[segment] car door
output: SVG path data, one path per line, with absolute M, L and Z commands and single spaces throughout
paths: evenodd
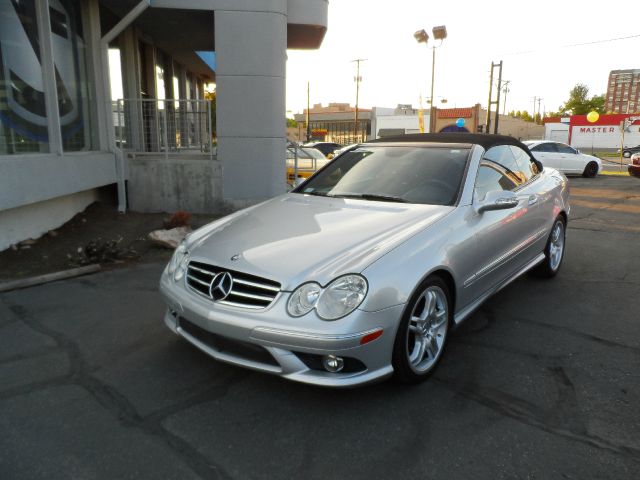
M 546 167 L 554 168 L 562 171 L 563 169 L 559 152 L 555 142 L 543 142 L 531 148 L 530 149 L 535 158 L 539 160 Z
M 578 151 L 568 145 L 557 142 L 556 147 L 560 156 L 560 160 L 562 167 L 562 171 L 569 173 L 583 173 L 586 163 Z
M 539 223 L 539 218 L 537 214 L 538 198 L 534 194 L 536 188 L 529 183 L 533 175 L 522 170 L 516 160 L 510 147 L 505 145 L 491 147 L 482 159 L 478 172 L 474 189 L 474 204 L 480 202 L 488 192 L 498 190 L 511 190 L 517 194 L 519 202 L 515 208 L 483 212 L 474 219 L 474 234 L 476 241 L 476 269 L 473 275 L 465 280 L 464 286 L 472 296 L 478 296 L 509 278 L 524 266 L 534 255 L 529 248 Z

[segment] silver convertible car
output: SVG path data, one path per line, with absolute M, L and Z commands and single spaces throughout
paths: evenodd
M 564 175 L 537 162 L 523 143 L 506 136 L 468 134 L 416 134 L 359 144 L 337 157 L 293 191 L 218 220 L 192 233 L 177 249 L 161 278 L 160 288 L 168 306 L 164 322 L 174 332 L 215 359 L 311 384 L 338 387 L 355 386 L 394 375 L 403 382 L 416 382 L 428 377 L 442 358 L 449 332 L 490 296 L 528 270 L 549 278 L 559 272 L 565 248 L 565 234 L 569 211 L 569 187 Z

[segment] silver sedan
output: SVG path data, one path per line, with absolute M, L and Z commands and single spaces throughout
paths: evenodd
M 552 168 L 543 168 L 524 145 L 510 137 L 468 134 L 420 134 L 364 143 L 336 158 L 295 190 L 216 221 L 194 232 L 180 245 L 162 275 L 160 288 L 168 306 L 164 321 L 171 330 L 215 359 L 306 383 L 338 387 L 356 386 L 394 375 L 403 382 L 418 382 L 428 377 L 441 360 L 450 330 L 468 317 L 483 301 L 528 270 L 545 277 L 555 276 L 562 263 L 569 210 L 569 188 L 565 176 Z

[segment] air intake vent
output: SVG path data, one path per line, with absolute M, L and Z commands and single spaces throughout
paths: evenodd
M 186 284 L 193 291 L 219 304 L 252 309 L 263 309 L 270 305 L 280 291 L 281 285 L 277 282 L 235 271 L 222 269 L 212 265 L 191 261 L 187 269 Z

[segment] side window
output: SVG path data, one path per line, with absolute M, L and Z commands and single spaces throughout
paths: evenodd
M 554 143 L 541 143 L 530 149 L 531 151 L 549 153 L 553 153 L 557 152 L 557 150 Z
M 526 182 L 527 178 L 516 161 L 515 157 L 509 145 L 501 145 L 490 148 L 484 155 L 484 160 L 491 162 L 505 171 L 515 184 L 519 185 Z
M 576 151 L 571 147 L 567 145 L 558 143 L 559 144 L 555 144 L 559 153 L 570 154 L 576 154 Z
M 539 173 L 537 166 L 526 152 L 520 148 L 516 146 L 510 146 L 511 149 L 519 168 L 519 171 L 523 174 L 525 178 L 525 182 L 529 180 L 534 176 Z
M 474 193 L 477 200 L 482 200 L 488 192 L 492 191 L 507 190 L 514 190 L 517 186 L 512 177 L 503 170 L 489 162 L 482 162 L 479 168 L 474 190 Z

